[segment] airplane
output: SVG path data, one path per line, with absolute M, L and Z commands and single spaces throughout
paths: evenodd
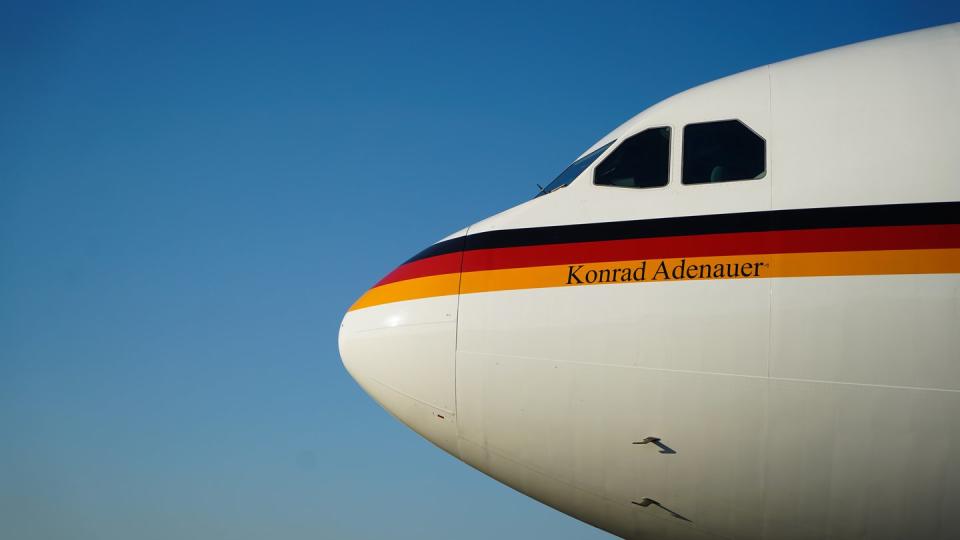
M 416 254 L 361 295 L 344 316 L 338 336 L 342 363 L 363 390 L 391 414 L 441 449 L 506 485 L 593 526 L 625 538 L 960 538 L 960 22 L 849 45 L 753 69 L 690 89 L 648 108 L 600 139 L 532 199 L 456 232 Z

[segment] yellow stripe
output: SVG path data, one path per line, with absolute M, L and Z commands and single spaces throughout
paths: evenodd
M 922 274 L 953 273 L 960 272 L 960 249 L 931 249 L 927 250 L 905 250 L 782 254 L 770 255 L 772 277 L 801 277 L 824 276 L 903 274 Z
M 698 277 L 690 278 L 685 275 L 679 279 L 656 274 L 661 264 L 670 273 L 683 262 L 684 267 L 707 265 L 750 264 L 752 277 L 764 278 L 858 275 L 941 273 L 960 273 L 960 249 L 936 249 L 932 250 L 910 250 L 747 255 L 712 257 L 660 259 L 647 259 L 642 282 L 676 281 L 705 278 Z M 469 272 L 462 275 L 461 294 L 482 292 L 579 285 L 570 276 L 570 265 L 549 266 Z M 636 269 L 643 264 L 643 260 L 598 263 L 585 263 L 577 275 L 583 280 L 586 273 L 592 270 Z M 756 263 L 763 265 L 756 271 Z
M 351 306 L 349 311 L 382 304 L 407 300 L 446 295 L 458 294 L 459 273 L 451 273 L 412 279 L 390 283 L 370 289 Z
M 367 291 L 349 310 L 354 310 L 387 303 L 446 295 L 509 290 L 631 282 L 637 280 L 631 279 L 586 283 L 586 273 L 618 270 L 618 277 L 624 277 L 623 269 L 635 270 L 645 263 L 641 282 L 683 281 L 701 279 L 725 279 L 868 275 L 960 273 L 960 249 L 931 249 L 927 250 L 904 250 L 743 255 L 731 256 L 638 260 L 597 263 L 585 263 L 466 272 L 461 276 L 455 273 L 424 277 L 386 284 Z M 726 265 L 738 265 L 740 275 L 717 277 L 713 272 L 717 265 L 722 265 L 726 275 Z M 571 266 L 576 267 L 584 265 L 576 274 L 585 282 L 580 284 L 570 278 Z M 684 272 L 679 279 L 673 277 L 682 263 Z M 708 264 L 712 269 L 709 277 L 700 274 Z M 669 273 L 669 279 L 657 272 L 661 267 Z M 697 271 L 689 271 L 689 267 L 697 267 Z M 743 275 L 744 268 L 748 269 L 747 276 Z

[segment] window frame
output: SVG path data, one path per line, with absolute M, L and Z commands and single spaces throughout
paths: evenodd
M 571 163 L 535 195 L 534 199 L 550 194 L 571 185 L 585 173 L 591 171 L 598 161 L 608 155 L 612 148 L 617 148 L 616 144 L 620 139 L 615 138 L 591 151 L 586 152 Z M 598 153 L 583 169 L 565 183 L 560 184 L 547 192 L 547 188 L 566 173 L 572 167 L 594 153 Z
M 680 186 L 687 186 L 718 185 L 756 180 L 762 180 L 766 179 L 769 173 L 770 165 L 768 158 L 767 139 L 755 130 L 741 118 L 735 117 L 731 117 L 687 123 L 683 125 L 683 129 L 681 134 L 680 155 Z M 748 130 L 762 140 L 764 152 L 763 158 L 764 168 L 763 175 L 758 177 L 732 180 L 728 180 L 717 182 L 704 182 L 688 183 L 684 182 L 684 168 L 685 166 L 684 153 L 686 138 L 685 130 L 689 126 L 723 122 L 734 121 L 738 122 Z
M 669 188 L 672 182 L 672 167 L 674 135 L 675 130 L 673 124 L 662 124 L 649 126 L 626 136 L 621 136 L 618 144 L 609 149 L 606 154 L 591 165 L 592 186 L 602 188 L 609 188 L 635 190 L 655 190 Z M 610 184 L 596 184 L 596 171 L 598 167 L 624 144 L 634 137 L 642 134 L 647 131 L 657 129 L 663 129 L 665 128 L 669 130 L 667 154 L 667 181 L 664 185 L 643 187 L 629 186 L 621 186 Z

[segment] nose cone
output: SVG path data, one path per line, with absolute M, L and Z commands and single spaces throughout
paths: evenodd
M 423 276 L 378 285 L 366 293 L 344 316 L 339 333 L 339 349 L 344 366 L 361 387 L 385 409 L 412 429 L 449 453 L 457 455 L 456 407 L 455 398 L 455 357 L 457 322 L 457 289 L 459 277 L 458 273 Z

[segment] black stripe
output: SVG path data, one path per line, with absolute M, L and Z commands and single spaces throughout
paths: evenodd
M 710 234 L 856 227 L 960 224 L 960 202 L 925 203 L 822 208 L 798 209 L 665 218 L 513 229 L 478 233 L 434 244 L 411 258 L 408 262 L 457 251 L 567 243 Z
M 465 236 L 454 238 L 436 243 L 428 247 L 407 260 L 404 264 L 436 256 L 457 252 L 464 250 Z

